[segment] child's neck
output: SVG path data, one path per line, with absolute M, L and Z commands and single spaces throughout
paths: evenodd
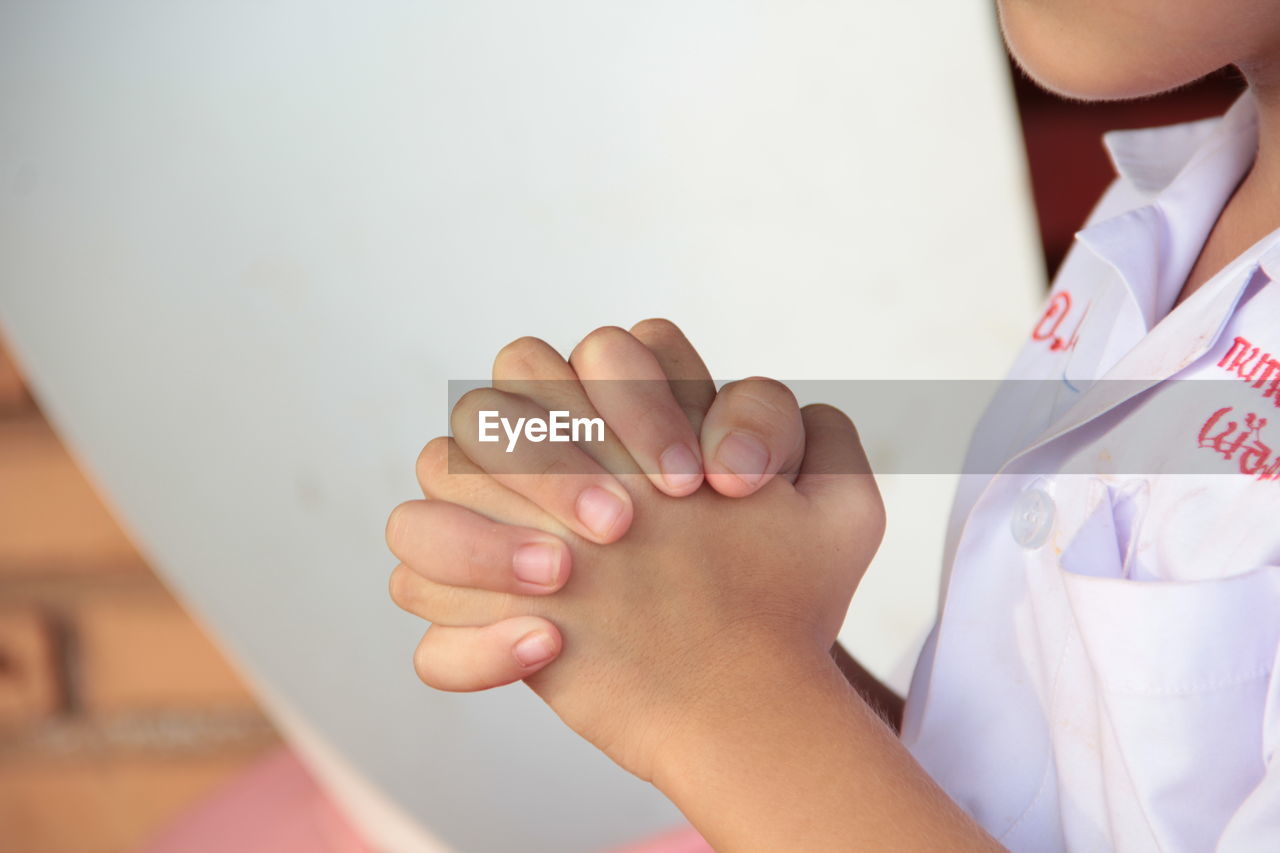
M 1268 234 L 1280 227 L 1280 75 L 1259 74 L 1250 80 L 1258 110 L 1258 151 L 1253 164 L 1228 201 L 1214 226 L 1175 303 L 1179 304 L 1233 260 Z

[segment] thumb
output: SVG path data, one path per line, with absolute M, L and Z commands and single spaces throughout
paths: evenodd
M 744 497 L 756 492 L 777 475 L 794 482 L 804 450 L 805 434 L 796 398 L 789 388 L 776 380 L 754 377 L 725 385 L 715 397 L 702 425 L 701 439 L 707 481 L 715 490 L 728 497 Z
M 859 525 L 874 529 L 878 540 L 884 529 L 884 508 L 875 480 L 854 424 L 842 411 L 829 405 L 817 404 L 804 407 L 801 414 L 805 435 L 805 452 L 794 488 L 818 506 L 843 515 L 850 514 L 865 519 Z

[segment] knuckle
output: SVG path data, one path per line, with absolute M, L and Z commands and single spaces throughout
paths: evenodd
M 886 512 L 882 497 L 878 489 L 873 484 L 869 501 L 869 519 L 868 524 L 877 546 L 881 542 L 886 531 L 887 519 Z
M 863 548 L 869 548 L 874 552 L 879 546 L 886 531 L 887 517 L 882 497 L 872 475 L 850 475 L 853 481 L 845 492 L 844 500 L 839 504 L 842 508 L 835 520 L 836 527 L 844 530 L 853 543 Z
M 481 588 L 493 582 L 490 576 L 489 548 L 485 540 L 480 536 L 473 535 L 468 537 L 464 545 L 465 553 L 463 564 L 460 568 L 461 580 L 464 585 Z
M 861 437 L 856 425 L 848 414 L 836 407 L 828 404 L 810 404 L 801 411 L 805 433 L 814 434 L 821 431 L 829 431 L 842 434 L 841 441 L 848 441 L 860 450 L 862 449 Z
M 630 342 L 634 340 L 629 332 L 616 326 L 603 326 L 594 330 L 584 337 L 575 349 L 571 358 L 575 363 L 581 363 L 584 359 L 588 362 L 594 362 L 608 358 Z
M 752 377 L 733 384 L 730 390 L 730 404 L 735 412 L 752 421 L 759 422 L 771 427 L 786 426 L 798 419 L 800 409 L 793 392 L 784 384 L 776 380 L 759 377 Z
M 665 318 L 648 318 L 635 324 L 631 330 L 632 335 L 643 340 L 658 342 L 678 341 L 684 339 L 684 335 L 675 323 Z
M 554 495 L 559 495 L 566 490 L 574 488 L 575 484 L 571 475 L 583 473 L 568 462 L 563 456 L 556 455 L 537 459 L 531 472 L 537 475 L 539 482 L 544 484 L 544 488 Z
M 793 392 L 786 384 L 773 378 L 758 376 L 751 376 L 736 383 L 740 393 L 745 393 L 776 406 L 790 406 L 798 410 L 799 407 Z
M 454 435 L 462 436 L 471 434 L 476 423 L 476 415 L 483 410 L 501 410 L 508 397 L 501 392 L 491 387 L 482 387 L 469 390 L 460 397 L 451 411 L 450 424 Z
M 801 411 L 805 417 L 812 420 L 837 424 L 852 431 L 856 434 L 856 426 L 850 417 L 842 410 L 829 404 L 821 403 L 806 405 Z
M 423 683 L 434 688 L 441 689 L 441 684 L 437 677 L 435 662 L 436 655 L 430 642 L 431 628 L 426 634 L 413 653 L 413 666 L 416 674 Z
M 384 533 L 386 544 L 393 552 L 397 550 L 404 537 L 405 528 L 409 521 L 409 515 L 413 511 L 412 507 L 413 501 L 405 501 L 393 508 L 388 517 Z
M 543 372 L 539 369 L 547 363 L 548 359 L 559 359 L 559 354 L 546 342 L 534 336 L 523 336 L 512 341 L 500 349 L 493 362 L 493 373 L 495 378 L 502 376 L 535 376 Z
M 397 606 L 407 610 L 413 602 L 415 596 L 413 590 L 415 585 L 412 570 L 402 563 L 393 570 L 388 581 L 388 590 L 390 598 Z
M 851 513 L 850 517 L 854 520 L 851 531 L 860 547 L 867 549 L 874 553 L 882 542 L 886 527 L 886 517 L 883 503 L 877 490 L 872 488 L 869 494 L 862 495 L 856 503 L 856 513 Z
M 436 482 L 443 478 L 448 470 L 448 463 L 453 442 L 449 437 L 442 436 L 433 439 L 424 446 L 416 461 L 416 474 L 420 484 L 425 489 L 429 483 Z
M 495 400 L 501 398 L 501 393 L 491 387 L 486 386 L 471 389 L 465 392 L 457 401 L 452 410 L 454 415 L 469 415 L 480 409 L 485 408 L 493 404 Z
M 533 605 L 529 600 L 511 593 L 503 592 L 501 593 L 494 593 L 492 605 L 496 618 L 490 621 L 496 622 L 519 616 L 530 615 Z

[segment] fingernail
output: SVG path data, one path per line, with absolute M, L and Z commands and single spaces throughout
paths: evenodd
M 555 642 L 547 631 L 538 630 L 527 634 L 514 645 L 514 655 L 521 666 L 527 668 L 540 664 L 551 658 L 555 652 Z
M 718 462 L 748 485 L 753 486 L 762 479 L 769 461 L 768 451 L 758 439 L 740 432 L 733 432 L 723 439 L 717 450 L 716 457 Z
M 701 477 L 701 466 L 692 451 L 685 444 L 675 444 L 668 448 L 659 458 L 659 466 L 665 483 L 670 490 L 676 492 L 684 492 L 691 488 Z
M 600 487 L 593 486 L 583 491 L 577 501 L 576 510 L 578 518 L 592 533 L 601 538 L 607 538 L 624 511 L 623 502 L 614 494 Z
M 513 557 L 513 572 L 517 578 L 528 583 L 546 586 L 553 586 L 558 578 L 561 566 L 561 556 L 560 549 L 554 545 L 543 543 L 525 544 L 515 550 Z

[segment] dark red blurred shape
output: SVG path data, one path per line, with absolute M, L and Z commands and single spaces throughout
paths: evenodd
M 1242 76 L 1233 69 L 1225 69 L 1183 89 L 1157 97 L 1135 101 L 1084 104 L 1065 100 L 1036 87 L 1020 70 L 1014 69 L 1015 87 L 1029 163 L 1035 203 L 1048 271 L 1054 272 L 1095 202 L 1115 175 L 1101 141 L 1102 134 L 1111 129 L 1159 126 L 1222 114 L 1245 87 Z

